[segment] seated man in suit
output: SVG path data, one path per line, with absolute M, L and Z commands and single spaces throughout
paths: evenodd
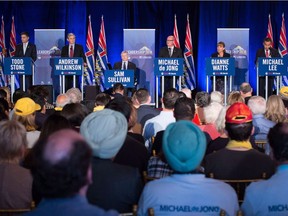
M 173 35 L 171 35 L 167 37 L 166 44 L 168 46 L 163 47 L 160 49 L 158 57 L 161 58 L 183 58 L 182 52 L 181 48 L 178 48 L 174 46 L 174 41 L 175 39 Z M 167 77 L 165 77 L 165 86 L 164 91 L 168 89 L 173 87 L 173 78 L 169 76 Z
M 74 34 L 73 33 L 69 33 L 67 36 L 67 40 L 69 44 L 64 46 L 61 51 L 61 57 L 73 58 L 74 57 L 79 57 L 83 58 L 84 66 L 88 65 L 86 64 L 87 62 L 83 47 L 82 45 L 78 44 L 75 43 L 76 38 Z M 72 86 L 73 88 L 73 81 L 72 76 L 68 76 L 67 75 L 65 84 L 66 90 L 71 88 Z M 76 86 L 77 88 L 77 83 Z
M 136 71 L 137 67 L 136 66 L 133 62 L 128 61 L 129 58 L 128 53 L 127 51 L 122 51 L 121 54 L 121 61 L 115 63 L 113 69 L 116 70 L 134 70 L 134 88 L 128 88 L 128 91 L 132 92 L 131 97 L 133 93 L 135 91 L 136 91 L 137 82 Z
M 15 54 L 14 57 L 30 57 L 33 61 L 34 63 L 37 59 L 37 53 L 36 46 L 33 44 L 29 42 L 29 33 L 27 32 L 21 32 L 21 43 L 16 46 Z M 32 77 L 30 76 L 26 76 L 25 79 L 25 89 L 28 89 L 32 84 Z M 22 89 L 23 85 L 22 77 L 20 79 L 21 87 Z

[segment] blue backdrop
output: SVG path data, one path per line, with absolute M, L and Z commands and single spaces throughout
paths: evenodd
M 32 1 L 28 2 L 12 1 L 2 1 L 0 4 L 0 14 L 3 14 L 5 23 L 6 46 L 8 47 L 9 43 L 9 37 L 11 26 L 11 18 L 14 14 L 18 44 L 20 41 L 20 31 L 27 31 L 31 33 L 30 40 L 34 43 L 34 29 L 37 28 L 47 29 L 62 28 L 66 29 L 66 33 L 71 32 L 75 32 L 77 42 L 85 46 L 86 39 L 88 15 L 91 14 L 95 48 L 97 46 L 101 19 L 101 15 L 104 15 L 105 27 L 108 52 L 108 60 L 113 64 L 120 59 L 120 53 L 123 48 L 123 28 L 145 28 L 156 29 L 156 41 L 155 48 L 157 57 L 160 47 L 165 45 L 166 37 L 173 33 L 173 28 L 174 14 L 177 14 L 178 29 L 181 47 L 184 51 L 184 45 L 186 18 L 186 14 L 190 13 L 190 19 L 191 31 L 194 48 L 194 53 L 198 90 L 205 90 L 205 57 L 211 56 L 211 53 L 216 51 L 217 37 L 217 28 L 250 28 L 250 42 L 249 55 L 250 63 L 249 67 L 252 86 L 256 89 L 255 72 L 253 62 L 255 55 L 257 49 L 262 46 L 262 41 L 267 33 L 268 14 L 271 13 L 271 18 L 274 36 L 274 42 L 277 49 L 278 45 L 281 24 L 281 15 L 284 11 L 288 18 L 288 2 L 255 2 L 241 1 L 210 2 L 206 1 L 200 2 L 156 1 L 158 2 L 142 1 L 117 1 L 113 2 L 97 1 L 72 1 L 66 2 L 62 1 L 42 2 Z

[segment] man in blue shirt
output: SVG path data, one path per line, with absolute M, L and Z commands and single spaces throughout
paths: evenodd
M 80 134 L 74 131 L 65 129 L 67 130 L 61 130 L 49 136 L 47 140 L 42 140 L 36 144 L 32 154 L 33 162 L 32 169 L 32 173 L 36 191 L 39 191 L 43 198 L 42 200 L 35 210 L 27 214 L 29 216 L 47 216 L 45 215 L 63 216 L 67 215 L 72 216 L 86 216 L 90 215 L 105 216 L 115 216 L 119 214 L 115 211 L 110 211 L 106 212 L 102 209 L 96 206 L 89 204 L 86 198 L 86 194 L 88 187 L 92 182 L 92 172 L 90 163 L 92 155 L 92 150 L 84 140 Z

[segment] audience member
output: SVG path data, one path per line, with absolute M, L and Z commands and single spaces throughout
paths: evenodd
M 283 102 L 286 109 L 286 113 L 288 113 L 288 86 L 285 86 L 281 87 L 281 88 L 279 92 L 279 94 Z
M 190 89 L 186 88 L 183 88 L 183 90 L 182 88 L 180 92 L 183 92 L 186 96 L 186 97 L 191 99 L 192 98 L 192 94 Z
M 197 92 L 195 97 L 196 107 L 196 111 L 195 116 L 193 120 L 194 123 L 198 125 L 205 124 L 205 119 L 204 115 L 203 108 L 207 106 L 211 103 L 211 95 L 204 91 L 200 91 L 202 92 Z
M 16 89 L 14 93 L 13 92 L 12 101 L 13 107 L 20 98 L 27 97 L 27 95 L 24 91 L 20 89 Z M 12 118 L 14 112 L 14 108 L 10 111 L 9 115 L 9 119 L 13 119 Z
M 157 132 L 167 129 L 165 128 L 171 123 L 175 122 L 175 119 L 173 115 L 173 111 L 175 103 L 179 96 L 179 94 L 177 90 L 172 88 L 164 92 L 164 95 L 162 99 L 163 109 L 160 113 L 160 114 L 146 121 L 146 122 L 143 129 L 143 136 L 145 140 L 145 145 L 150 148 L 152 144 L 152 137 L 156 137 Z
M 23 125 L 18 122 L 14 121 L 0 121 L 0 148 L 1 149 L 0 154 L 0 208 L 3 209 L 30 208 L 32 201 L 32 177 L 29 170 L 24 168 L 19 165 L 20 162 L 24 157 L 27 145 L 26 135 L 26 131 Z
M 0 89 L 4 90 L 6 93 L 6 101 L 8 102 L 9 108 L 11 108 L 12 110 L 13 106 L 11 99 L 11 92 L 9 87 L 7 86 L 3 86 L 1 87 L 0 88 Z
M 28 148 L 32 148 L 35 143 L 38 139 L 41 132 L 37 130 L 37 126 L 35 122 L 35 113 L 36 111 L 41 109 L 40 105 L 35 103 L 31 98 L 25 97 L 20 99 L 16 102 L 16 103 L 14 107 L 14 112 L 12 118 L 12 119 L 17 121 L 23 124 L 26 129 L 27 134 L 26 132 L 28 143 Z
M 9 118 L 9 105 L 7 101 L 3 98 L 0 98 L 0 121 L 3 120 L 8 120 Z
M 240 102 L 236 102 L 228 108 L 226 112 L 226 117 L 225 128 L 229 136 L 230 140 L 225 149 L 220 150 L 212 154 L 207 155 L 205 159 L 205 172 L 206 176 L 214 175 L 214 178 L 219 179 L 258 179 L 263 178 L 264 173 L 268 178 L 275 172 L 275 166 L 272 160 L 266 155 L 252 148 L 252 146 L 249 139 L 253 131 L 252 119 L 252 113 L 247 105 Z
M 61 115 L 65 117 L 70 123 L 72 127 L 73 128 L 77 131 L 79 132 L 80 126 L 85 117 L 89 114 L 88 110 L 86 106 L 77 102 L 78 103 L 74 103 L 66 104 L 63 108 L 61 112 Z
M 288 213 L 287 205 L 288 199 L 287 195 L 288 191 L 287 185 L 288 173 L 288 123 L 278 123 L 269 131 L 268 138 L 274 157 L 277 162 L 278 166 L 276 173 L 268 180 L 251 183 L 246 189 L 244 200 L 241 208 L 242 208 L 244 215 L 287 215 Z
M 115 83 L 112 90 L 113 91 L 112 93 L 112 97 L 115 98 L 120 98 L 118 97 L 122 98 L 124 95 L 124 90 L 125 90 L 123 85 L 120 83 Z
M 244 98 L 245 102 L 246 106 L 247 105 L 249 100 L 252 96 L 253 90 L 250 84 L 246 82 L 243 82 L 240 86 L 240 93 L 243 98 Z
M 128 126 L 128 132 L 126 137 L 124 143 L 115 157 L 113 161 L 116 163 L 133 167 L 138 168 L 141 174 L 147 169 L 148 157 L 148 152 L 144 144 L 144 140 L 142 135 L 133 133 L 131 130 L 134 125 L 135 125 L 137 116 L 136 111 L 131 102 L 129 102 L 124 98 L 117 98 L 110 101 L 106 106 L 106 108 L 117 111 L 123 114 L 127 120 Z
M 222 96 L 221 92 L 217 91 L 213 91 L 213 93 L 212 91 L 210 95 L 211 99 L 211 103 L 214 102 L 218 103 L 222 105 L 223 105 L 223 94 Z
M 108 103 L 110 102 L 111 98 L 108 94 L 104 93 L 100 93 L 96 95 L 95 102 L 95 107 L 93 111 L 95 112 L 98 111 L 103 110 Z
M 151 101 L 151 97 L 149 92 L 148 90 L 144 88 L 141 88 L 137 90 L 135 94 L 137 100 L 140 105 L 138 109 L 137 110 L 137 122 L 141 124 L 141 125 L 143 129 L 146 122 L 146 121 L 160 114 L 160 110 L 154 108 L 150 106 Z
M 77 133 L 72 130 L 66 130 L 61 130 L 50 135 L 47 140 L 42 140 L 42 147 L 37 149 L 33 155 L 33 160 L 32 173 L 36 188 L 44 198 L 35 210 L 27 214 L 29 216 L 37 215 L 41 216 L 52 215 L 69 215 L 74 216 L 83 215 L 118 215 L 117 212 L 113 211 L 106 212 L 98 207 L 93 205 L 89 204 L 85 196 L 89 185 L 92 183 L 92 178 L 91 161 L 92 151 L 82 137 Z
M 229 93 L 228 98 L 228 105 L 231 105 L 235 103 L 236 102 L 246 103 L 245 102 L 245 101 L 243 97 L 241 96 L 240 92 L 236 91 L 233 91 Z
M 71 103 L 81 103 L 82 99 L 82 95 L 81 91 L 77 88 L 71 88 L 66 91 L 66 95 L 70 98 Z
M 220 134 L 217 130 L 215 124 L 215 122 L 219 115 L 223 107 L 220 103 L 214 102 L 213 102 L 208 105 L 209 106 L 204 107 L 203 113 L 204 111 L 205 124 L 200 125 L 199 128 L 204 132 L 208 133 L 213 141 L 214 140 L 218 137 L 221 135 Z
M 105 209 L 115 209 L 120 212 L 131 212 L 133 204 L 137 203 L 142 190 L 142 181 L 138 169 L 131 167 L 114 163 L 112 161 L 122 146 L 127 135 L 127 130 L 128 126 L 127 121 L 122 113 L 108 109 L 104 109 L 104 110 L 92 113 L 87 116 L 81 124 L 80 131 L 88 143 L 92 148 L 93 152 L 92 167 L 93 182 L 88 189 L 87 196 L 90 203 L 95 204 Z
M 62 111 L 63 107 L 67 104 L 70 104 L 71 102 L 71 100 L 67 94 L 59 94 L 56 99 L 56 104 L 55 111 Z
M 46 104 L 45 98 L 44 98 L 41 96 L 35 94 L 31 94 L 30 97 L 35 103 L 40 105 L 41 109 L 37 111 L 36 110 L 35 117 L 35 121 L 38 130 L 42 130 L 41 129 L 44 123 L 48 116 L 46 113 L 46 108 L 45 104 Z
M 218 180 L 206 178 L 203 174 L 200 174 L 196 171 L 202 160 L 206 149 L 206 141 L 205 136 L 201 130 L 190 121 L 184 120 L 170 124 L 164 132 L 163 149 L 165 157 L 175 173 L 170 176 L 157 180 L 152 181 L 145 186 L 138 204 L 138 216 L 147 215 L 148 208 L 153 208 L 156 215 L 190 215 L 196 212 L 200 213 L 208 209 L 210 214 L 219 215 L 221 209 L 225 210 L 230 215 L 235 215 L 239 207 L 237 197 L 235 191 L 228 185 Z
M 252 96 L 249 100 L 248 102 L 248 106 L 252 112 L 253 116 L 253 121 L 254 131 L 253 135 L 255 138 L 255 140 L 267 140 L 267 136 L 269 131 L 275 124 L 274 122 L 267 119 L 266 119 L 264 115 L 266 110 L 266 101 L 263 97 L 259 96 Z
M 286 114 L 286 110 L 283 102 L 280 96 L 278 95 L 270 95 L 267 101 L 266 108 L 265 117 L 269 120 L 273 121 L 275 123 L 283 122 L 287 122 Z

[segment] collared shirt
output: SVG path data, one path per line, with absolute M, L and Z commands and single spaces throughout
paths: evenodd
M 122 65 L 121 70 L 125 70 L 125 68 L 127 71 L 128 67 L 128 61 L 122 61 Z M 124 65 L 126 64 L 126 68 L 125 67 Z
M 173 171 L 167 163 L 163 162 L 160 158 L 156 156 L 152 156 L 149 160 L 148 163 L 147 172 L 149 177 L 156 178 L 162 178 L 170 175 L 174 172 Z
M 27 43 L 23 43 L 23 51 L 24 55 L 25 55 L 28 45 L 29 42 L 25 42 Z

